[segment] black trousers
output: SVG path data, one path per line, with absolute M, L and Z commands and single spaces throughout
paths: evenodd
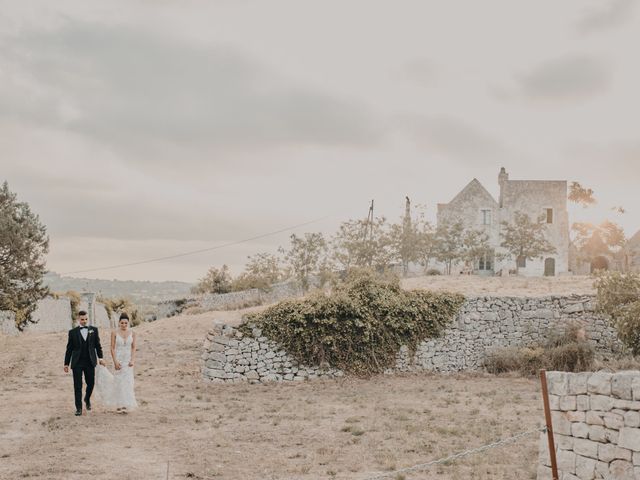
M 80 362 L 80 363 L 72 368 L 73 373 L 75 400 L 75 405 L 77 410 L 82 410 L 82 376 L 84 375 L 86 386 L 86 390 L 84 400 L 89 401 L 94 387 L 95 379 L 95 367 L 89 363 Z

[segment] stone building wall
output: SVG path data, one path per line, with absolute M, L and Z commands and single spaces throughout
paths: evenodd
M 401 348 L 397 358 L 395 368 L 389 371 L 429 371 L 444 372 L 471 371 L 481 369 L 488 354 L 499 347 L 522 346 L 544 341 L 551 331 L 561 330 L 571 323 L 577 323 L 583 326 L 589 339 L 601 354 L 622 349 L 613 329 L 608 325 L 607 320 L 594 312 L 594 297 L 574 295 L 565 297 L 556 296 L 533 298 L 507 297 L 479 297 L 466 299 L 457 316 L 445 330 L 443 336 L 420 343 L 414 356 L 410 356 L 407 347 Z M 217 381 L 275 381 L 318 377 L 332 377 L 343 374 L 333 369 L 299 365 L 273 342 L 263 336 L 259 328 L 254 329 L 252 336 L 246 337 L 232 327 L 217 325 L 207 336 L 202 357 L 204 377 Z
M 614 373 L 601 372 L 591 373 L 547 372 L 547 378 L 557 460 L 560 480 L 590 480 L 594 479 L 631 480 L 640 478 L 640 370 Z M 537 480 L 548 480 L 552 478 L 546 433 L 540 436 Z

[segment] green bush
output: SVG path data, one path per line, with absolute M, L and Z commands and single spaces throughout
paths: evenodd
M 262 312 L 252 315 L 238 328 L 250 336 L 253 328 L 258 327 L 265 336 L 275 341 L 302 364 L 311 365 L 330 365 L 358 375 L 367 375 L 381 372 L 394 365 L 396 355 L 401 346 L 407 345 L 413 352 L 421 341 L 439 335 L 445 325 L 453 319 L 464 299 L 460 294 L 422 291 L 405 291 L 400 288 L 398 277 L 380 277 L 371 272 L 361 271 L 351 273 L 343 284 L 336 286 L 330 294 L 317 292 L 304 299 L 288 300 L 279 303 Z
M 597 308 L 599 312 L 609 315 L 619 338 L 624 345 L 630 349 L 634 355 L 640 355 L 640 275 L 632 273 L 604 272 L 597 275 L 594 285 L 597 290 Z
M 525 347 L 510 347 L 496 349 L 488 355 L 485 361 L 485 367 L 489 373 L 495 374 L 516 371 L 524 375 L 535 375 L 540 369 L 575 372 L 588 371 L 592 369 L 595 361 L 595 351 L 593 346 L 586 341 L 583 330 L 577 325 L 569 325 L 565 332 L 552 332 L 546 342 L 542 345 L 533 345 Z

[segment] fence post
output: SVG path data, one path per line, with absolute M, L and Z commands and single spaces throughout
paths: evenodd
M 552 474 L 553 480 L 559 480 L 558 473 L 554 438 L 553 431 L 551 414 L 547 387 L 546 370 L 541 368 L 540 373 L 540 377 L 542 389 L 542 394 L 545 414 L 545 418 L 551 464 Z

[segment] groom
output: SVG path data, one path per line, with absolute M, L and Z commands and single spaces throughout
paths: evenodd
M 64 364 L 64 372 L 68 373 L 70 365 L 73 372 L 76 411 L 75 415 L 78 416 L 82 415 L 82 375 L 84 375 L 86 385 L 85 402 L 87 411 L 91 410 L 90 398 L 94 387 L 95 373 L 95 367 L 97 363 L 96 352 L 100 365 L 105 365 L 97 327 L 87 326 L 88 320 L 87 313 L 81 310 L 78 314 L 78 326 L 68 332 L 68 341 L 66 349 Z

